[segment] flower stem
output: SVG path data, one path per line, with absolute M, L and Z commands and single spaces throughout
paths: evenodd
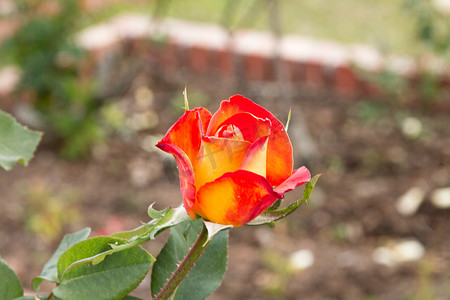
M 185 257 L 174 272 L 168 281 L 163 287 L 158 294 L 153 300 L 165 299 L 169 299 L 176 289 L 181 283 L 184 278 L 195 264 L 195 263 L 200 257 L 203 253 L 206 247 L 210 243 L 207 240 L 208 233 L 204 223 L 202 229 L 197 239 Z

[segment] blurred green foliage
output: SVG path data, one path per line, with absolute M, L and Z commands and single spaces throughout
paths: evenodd
M 426 110 L 430 108 L 433 103 L 436 99 L 446 97 L 442 94 L 445 92 L 441 85 L 442 76 L 440 74 L 439 66 L 450 59 L 450 7 L 442 1 L 430 0 L 405 0 L 405 8 L 413 16 L 415 27 L 415 37 L 420 44 L 424 47 L 425 55 L 430 54 L 435 55 L 444 60 L 433 64 L 437 65 L 430 68 L 430 64 L 434 63 L 426 59 L 422 62 L 419 58 L 418 63 L 422 75 L 417 83 L 419 93 L 422 100 L 422 105 Z
M 192 109 L 198 107 L 205 107 L 211 102 L 211 98 L 205 93 L 199 90 L 191 90 L 193 91 L 188 90 L 188 94 L 187 95 L 189 102 L 189 107 Z M 185 109 L 182 98 L 183 96 L 184 95 L 176 94 L 170 101 L 171 106 L 175 114 L 180 114 L 184 113 Z
M 417 51 L 412 51 L 415 67 L 412 71 L 404 74 L 400 74 L 396 71 L 386 69 L 374 74 L 363 74 L 369 79 L 381 90 L 387 99 L 394 100 L 391 104 L 398 108 L 405 108 L 405 105 L 411 105 L 412 101 L 414 107 L 423 113 L 429 112 L 436 102 L 448 99 L 449 93 L 445 76 L 445 69 L 450 59 L 450 5 L 444 0 L 403 0 L 403 12 L 408 15 L 413 27 L 411 32 L 406 32 L 414 42 L 414 47 Z
M 355 112 L 354 112 L 360 121 L 365 124 L 370 125 L 374 125 L 382 118 L 388 114 L 387 108 L 380 103 L 371 101 L 364 101 L 364 100 L 355 104 L 354 108 Z
M 46 241 L 53 241 L 57 238 L 69 227 L 80 222 L 82 218 L 78 204 L 80 198 L 76 190 L 68 189 L 61 191 L 57 191 L 52 188 L 48 182 L 37 179 L 22 188 L 21 192 L 25 198 L 26 202 L 23 214 L 23 220 L 28 230 Z
M 272 250 L 265 250 L 262 256 L 262 261 L 263 265 L 266 270 L 266 280 L 262 283 L 260 287 L 263 293 L 268 296 L 279 299 L 283 299 L 286 298 L 287 288 L 288 283 L 290 279 L 294 272 L 290 266 L 288 260 L 282 254 Z
M 415 19 L 415 25 L 416 37 L 430 50 L 441 55 L 446 55 L 449 59 L 450 41 L 450 21 L 448 8 L 439 3 L 445 1 L 419 0 L 405 0 L 405 8 L 411 11 Z
M 20 67 L 22 74 L 21 79 L 17 87 L 17 92 L 22 96 L 30 99 L 36 109 L 40 114 L 54 136 L 62 141 L 61 153 L 65 158 L 73 159 L 87 154 L 93 144 L 101 140 L 104 134 L 96 119 L 96 114 L 100 106 L 94 97 L 95 87 L 92 78 L 85 78 L 79 75 L 82 71 L 85 55 L 84 51 L 75 44 L 74 37 L 80 26 L 82 13 L 79 0 L 60 0 L 48 1 L 20 0 L 16 2 L 17 8 L 16 15 L 21 21 L 21 25 L 17 32 L 6 41 L 0 49 L 1 55 Z

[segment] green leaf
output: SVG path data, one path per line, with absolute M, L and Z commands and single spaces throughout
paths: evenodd
M 125 241 L 117 238 L 109 237 L 95 237 L 78 243 L 69 248 L 59 259 L 57 265 L 59 285 L 53 289 L 53 294 L 57 297 L 65 300 L 78 299 L 122 299 L 140 283 L 145 276 L 155 259 L 145 250 L 137 246 L 106 256 L 100 263 L 93 265 L 87 261 L 80 263 L 78 262 L 107 251 L 111 249 L 111 245 L 119 245 L 125 243 Z
M 312 178 L 306 185 L 303 195 L 302 199 L 294 202 L 285 208 L 279 209 L 272 209 L 271 207 L 267 210 L 245 225 L 262 225 L 266 224 L 269 225 L 273 225 L 275 221 L 284 218 L 296 210 L 298 207 L 309 199 L 313 190 L 318 179 L 322 174 L 318 174 Z
M 222 231 L 216 234 L 195 265 L 181 283 L 175 293 L 172 299 L 204 299 L 220 286 L 226 270 L 227 258 L 228 231 Z M 170 238 L 158 256 L 152 272 L 151 290 L 153 295 L 157 294 L 177 267 L 177 265 L 185 256 L 197 237 L 202 227 L 202 220 L 194 221 L 186 237 L 184 235 L 185 227 L 189 224 L 183 223 L 171 228 Z
M 33 156 L 33 154 L 41 137 L 41 133 L 29 130 L 17 123 L 13 117 L 1 111 L 0 112 L 0 166 L 9 171 L 18 161 L 25 166 Z
M 214 292 L 219 287 L 223 280 L 227 268 L 228 234 L 228 230 L 217 233 L 205 250 L 204 254 L 200 258 L 196 264 L 179 286 L 174 297 L 175 300 L 188 299 L 204 299 Z
M 44 266 L 41 274 L 33 279 L 32 284 L 34 290 L 38 292 L 40 284 L 44 280 L 52 282 L 57 282 L 57 264 L 58 260 L 63 253 L 73 245 L 76 243 L 86 239 L 89 235 L 91 230 L 90 228 L 84 228 L 84 229 L 74 233 L 66 235 L 64 237 L 57 249 L 49 260 Z
M 154 238 L 157 234 L 166 229 L 176 225 L 186 220 L 192 219 L 187 214 L 183 206 L 181 206 L 173 210 L 169 208 L 161 212 L 157 212 L 160 217 L 142 225 L 135 229 L 130 231 L 122 232 L 113 235 L 112 237 L 121 239 L 121 243 L 111 244 L 108 250 L 100 252 L 76 261 L 72 263 L 70 267 L 76 267 L 74 266 L 88 263 L 92 265 L 100 264 L 108 255 L 133 248 L 149 240 Z
M 151 282 L 151 289 L 153 297 L 158 294 L 158 293 L 170 277 L 176 268 L 178 263 L 182 260 L 187 253 L 189 248 L 189 244 L 193 244 L 195 234 L 200 232 L 197 228 L 189 230 L 186 235 L 185 228 L 189 226 L 193 223 L 197 224 L 198 222 L 184 222 L 171 228 L 169 239 L 157 257 L 152 269 Z
M 17 297 L 21 297 L 23 294 L 23 289 L 19 279 L 15 272 L 10 268 L 4 260 L 0 256 L 0 299 L 8 300 L 13 299 Z

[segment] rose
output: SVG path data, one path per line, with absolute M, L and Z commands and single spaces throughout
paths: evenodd
M 188 109 L 169 130 L 157 146 L 164 151 L 170 153 L 175 157 L 179 171 L 181 191 L 185 209 L 192 218 L 199 216 L 218 224 L 238 226 L 246 224 L 267 209 L 277 199 L 283 198 L 285 193 L 309 181 L 312 177 L 306 167 L 302 167 L 292 172 L 293 162 L 292 146 L 283 124 L 270 112 L 241 95 L 236 95 L 227 100 L 222 101 L 219 110 L 213 115 L 205 108 Z

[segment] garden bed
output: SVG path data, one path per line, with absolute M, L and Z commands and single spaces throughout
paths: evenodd
M 311 92 L 299 86 L 278 87 L 275 83 L 250 83 L 220 79 L 213 76 L 193 76 L 182 69 L 169 73 L 149 66 L 138 74 L 124 94 L 112 102 L 125 116 L 126 132 L 118 132 L 103 144 L 95 147 L 90 157 L 74 162 L 63 161 L 57 154 L 57 146 L 46 139 L 27 168 L 19 166 L 10 172 L 0 171 L 0 186 L 2 201 L 0 213 L 0 254 L 18 273 L 27 290 L 31 291 L 31 279 L 36 276 L 64 233 L 68 233 L 89 226 L 97 234 L 109 234 L 113 231 L 130 229 L 139 225 L 139 221 L 148 221 L 147 206 L 156 201 L 155 208 L 174 207 L 181 202 L 176 169 L 172 159 L 152 146 L 182 112 L 183 100 L 182 91 L 186 82 L 191 106 L 202 105 L 215 112 L 220 101 L 236 93 L 243 94 L 274 112 L 280 120 L 286 120 L 288 109 L 292 106 L 292 119 L 289 132 L 296 150 L 295 167 L 306 164 L 313 174 L 323 173 L 309 202 L 275 227 L 244 227 L 230 230 L 229 265 L 223 284 L 210 299 L 444 299 L 450 295 L 449 285 L 450 209 L 437 208 L 430 201 L 432 192 L 438 188 L 450 186 L 450 129 L 447 115 L 410 110 L 393 101 L 370 102 L 336 98 L 324 91 Z M 387 248 L 402 240 L 414 240 L 424 247 L 425 255 L 417 259 L 388 266 L 375 262 L 372 256 L 379 247 Z M 412 215 L 401 214 L 396 207 L 399 197 L 413 187 L 419 187 L 425 194 L 423 202 Z M 314 264 L 303 270 L 294 270 L 290 264 L 291 254 L 299 250 L 308 250 L 314 255 Z M 424 129 L 415 137 L 404 133 L 404 121 L 409 116 L 420 122 Z M 151 126 L 137 127 L 133 125 L 133 115 L 146 112 L 158 117 Z M 143 245 L 154 255 L 160 250 L 167 234 Z M 149 275 L 135 294 L 148 298 Z M 151 101 L 142 104 L 138 98 L 140 88 Z M 288 201 L 301 196 L 300 190 L 289 194 Z M 50 285 L 43 285 L 44 292 Z

